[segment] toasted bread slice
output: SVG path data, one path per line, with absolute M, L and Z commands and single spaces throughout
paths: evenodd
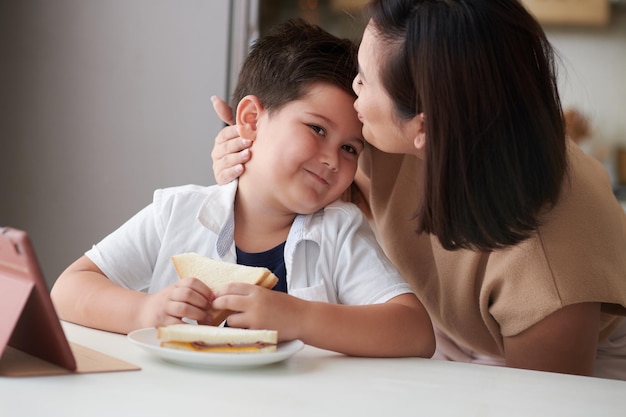
M 270 289 L 274 287 L 278 282 L 278 278 L 267 268 L 246 266 L 220 261 L 194 253 L 183 253 L 171 257 L 173 264 L 178 275 L 181 279 L 190 277 L 194 277 L 200 280 L 215 292 L 221 289 L 229 283 L 240 282 L 258 285 Z M 218 311 L 214 317 L 210 324 L 214 326 L 219 325 L 232 311 Z

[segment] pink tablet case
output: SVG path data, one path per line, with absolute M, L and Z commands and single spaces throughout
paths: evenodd
M 53 306 L 30 240 L 26 232 L 10 228 L 1 228 L 0 233 L 0 356 L 8 345 L 26 353 L 70 370 L 76 370 L 76 362 Z
M 26 232 L 12 228 L 0 228 L 0 376 L 33 376 L 78 373 L 139 370 L 137 366 L 77 344 L 68 342 L 51 300 L 32 245 Z

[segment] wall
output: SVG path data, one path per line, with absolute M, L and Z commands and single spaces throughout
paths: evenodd
M 226 95 L 230 1 L 170 0 L 0 0 L 0 226 L 12 226 L 29 231 L 48 282 L 52 283 L 67 265 L 150 201 L 155 188 L 189 183 L 214 184 L 210 156 L 213 138 L 222 125 L 212 111 L 210 95 Z
M 610 147 L 626 146 L 626 118 L 623 114 L 626 110 L 626 4 L 613 5 L 610 25 L 598 28 L 572 27 L 545 27 L 548 37 L 558 51 L 563 62 L 560 78 L 560 85 L 564 107 L 576 107 L 589 117 L 595 140 Z
M 0 226 L 9 225 L 30 231 L 49 283 L 74 259 L 149 202 L 154 188 L 187 183 L 213 184 L 210 162 L 211 140 L 222 125 L 213 114 L 209 100 L 210 94 L 227 95 L 229 1 L 181 0 L 0 0 Z M 626 145 L 626 12 L 624 6 L 614 7 L 611 25 L 601 28 L 545 27 L 549 37 L 564 60 L 561 84 L 564 106 L 576 106 L 589 115 L 596 138 L 606 144 Z

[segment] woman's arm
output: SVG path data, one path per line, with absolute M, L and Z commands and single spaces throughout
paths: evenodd
M 61 319 L 97 329 L 125 334 L 136 329 L 155 326 L 182 323 L 182 316 L 204 322 L 210 315 L 211 302 L 214 297 L 210 289 L 200 281 L 192 278 L 182 280 L 154 294 L 149 294 L 121 287 L 109 280 L 97 266 L 87 256 L 82 256 L 65 270 L 56 281 L 51 291 L 51 298 Z
M 354 356 L 385 357 L 399 357 L 408 356 L 431 357 L 435 348 L 435 342 L 431 321 L 423 306 L 413 294 L 404 294 L 396 297 L 385 303 L 358 306 L 306 301 L 290 295 L 246 284 L 231 284 L 218 295 L 213 304 L 214 308 L 238 311 L 227 318 L 228 325 L 235 327 L 263 329 L 263 328 L 276 329 L 281 340 L 299 339 L 310 345 Z
M 506 365 L 511 367 L 583 375 L 592 375 L 595 362 L 598 339 L 598 329 L 600 325 L 600 303 L 581 303 L 564 307 L 545 318 L 533 326 L 518 335 L 504 338 L 504 344 Z

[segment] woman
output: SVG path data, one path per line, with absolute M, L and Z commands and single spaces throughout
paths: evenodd
M 555 74 L 554 53 L 541 27 L 517 0 L 448 0 L 444 1 L 374 0 L 366 7 L 369 19 L 359 51 L 359 71 L 352 85 L 358 97 L 354 104 L 370 147 L 362 155 L 356 181 L 369 203 L 373 222 L 385 251 L 419 295 L 437 328 L 437 358 L 626 380 L 626 216 L 613 195 L 609 178 L 603 167 L 567 140 Z M 232 127 L 222 130 L 213 153 L 217 181 L 225 182 L 239 174 L 250 155 Z

